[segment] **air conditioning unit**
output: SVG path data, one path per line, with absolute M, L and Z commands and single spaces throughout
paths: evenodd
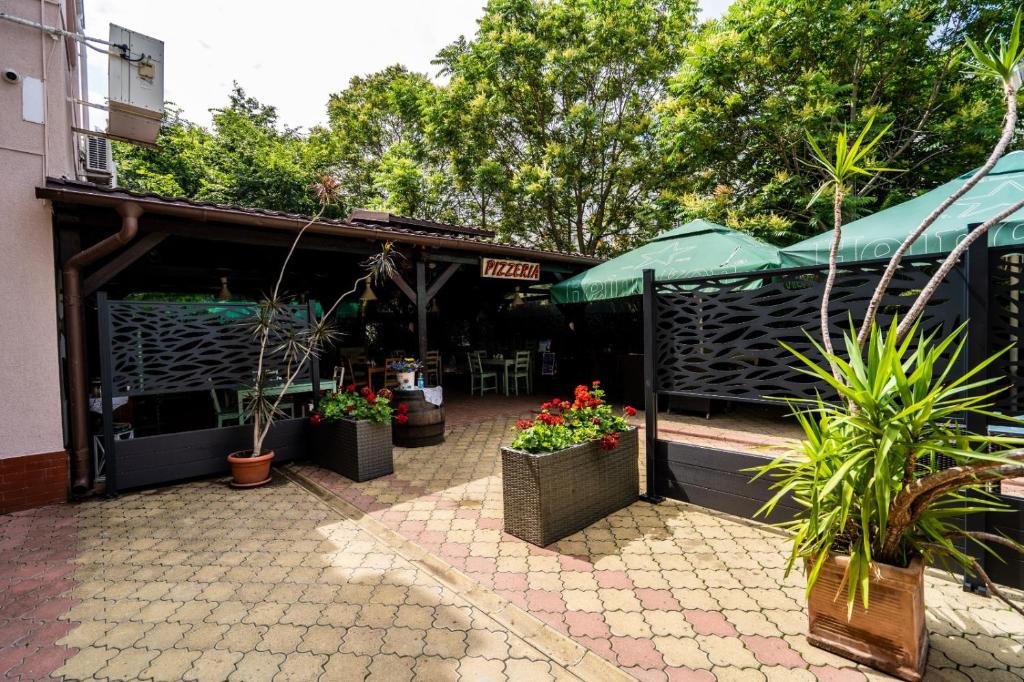
M 105 138 L 86 134 L 84 167 L 86 179 L 99 185 L 112 187 L 116 186 L 116 165 L 113 160 L 111 142 Z

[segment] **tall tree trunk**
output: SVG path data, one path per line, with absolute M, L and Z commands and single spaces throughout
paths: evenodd
M 903 241 L 890 260 L 878 283 L 870 301 L 857 338 L 858 346 L 863 348 L 875 319 L 883 297 L 897 270 L 905 254 L 927 229 L 954 203 L 970 190 L 988 174 L 1005 152 L 1015 133 L 1018 114 L 1016 90 L 1009 87 L 1005 89 L 1007 111 L 1002 133 L 986 162 L 973 176 L 936 207 L 912 233 Z M 924 290 L 918 300 L 925 298 L 925 304 L 934 293 L 933 289 L 926 298 Z
M 834 351 L 829 326 L 829 315 L 830 299 L 836 276 L 838 256 L 842 233 L 842 207 L 844 195 L 843 189 L 837 181 L 834 187 L 834 222 L 833 237 L 829 254 L 829 268 L 822 295 L 820 311 L 820 319 L 821 335 L 824 349 L 829 355 L 833 355 Z M 829 362 L 833 375 L 839 381 L 838 370 L 833 360 L 829 357 Z

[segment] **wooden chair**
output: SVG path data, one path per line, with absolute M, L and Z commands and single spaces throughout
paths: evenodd
M 493 371 L 484 371 L 481 360 L 481 356 L 479 352 L 471 352 L 467 354 L 470 368 L 471 386 L 471 396 L 476 389 L 476 385 L 479 384 L 480 395 L 483 396 L 486 391 L 493 391 L 497 393 L 498 389 L 497 373 Z M 488 380 L 490 380 L 491 386 L 487 386 Z
M 394 362 L 398 362 L 403 360 L 405 356 L 397 356 L 395 357 L 388 357 L 385 361 L 384 381 L 383 383 L 384 387 L 392 388 L 398 384 L 397 373 L 391 369 L 391 364 Z
M 222 405 L 215 388 L 210 388 L 210 394 L 217 420 L 217 428 L 223 428 L 226 422 L 234 421 L 236 425 L 240 425 L 242 422 L 241 406 L 237 405 L 232 409 L 228 409 Z
M 443 371 L 440 352 L 438 351 L 428 351 L 426 356 L 424 368 L 424 379 L 427 384 L 432 385 L 441 385 Z
M 530 359 L 531 353 L 528 351 L 516 351 L 515 356 L 515 365 L 511 368 L 508 379 L 514 384 L 516 396 L 519 396 L 519 382 L 521 379 L 525 382 L 527 395 L 531 392 L 530 379 Z
M 358 387 L 368 385 L 368 373 L 369 361 L 366 355 L 359 355 L 357 356 L 346 356 L 344 359 L 347 366 L 347 371 L 346 373 L 349 378 L 349 383 L 354 384 Z

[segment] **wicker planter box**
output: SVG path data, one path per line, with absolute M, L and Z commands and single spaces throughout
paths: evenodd
M 911 682 L 916 682 L 922 678 L 928 655 L 928 640 L 925 619 L 924 596 L 924 564 L 918 557 L 908 568 L 902 568 L 875 563 L 869 585 L 869 610 L 864 610 L 859 594 L 851 618 L 847 620 L 847 585 L 842 581 L 849 557 L 833 555 L 823 566 L 808 601 L 809 628 L 808 643 Z
M 319 464 L 355 481 L 363 481 L 391 474 L 393 470 L 391 422 L 382 424 L 369 421 L 346 420 L 335 422 L 323 422 L 310 428 L 310 443 L 314 461 Z
M 582 529 L 602 518 L 633 503 L 639 496 L 638 431 L 634 428 L 622 433 L 619 446 L 611 450 L 602 450 L 597 442 L 586 443 L 552 453 L 532 454 L 506 447 L 502 448 L 504 531 L 538 546 L 545 546 Z

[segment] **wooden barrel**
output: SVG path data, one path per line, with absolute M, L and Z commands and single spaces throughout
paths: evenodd
M 408 420 L 406 424 L 393 423 L 392 432 L 393 445 L 412 448 L 434 445 L 444 442 L 445 420 L 445 409 L 426 401 L 420 389 L 395 389 L 393 392 L 392 407 L 404 402 L 408 408 Z

